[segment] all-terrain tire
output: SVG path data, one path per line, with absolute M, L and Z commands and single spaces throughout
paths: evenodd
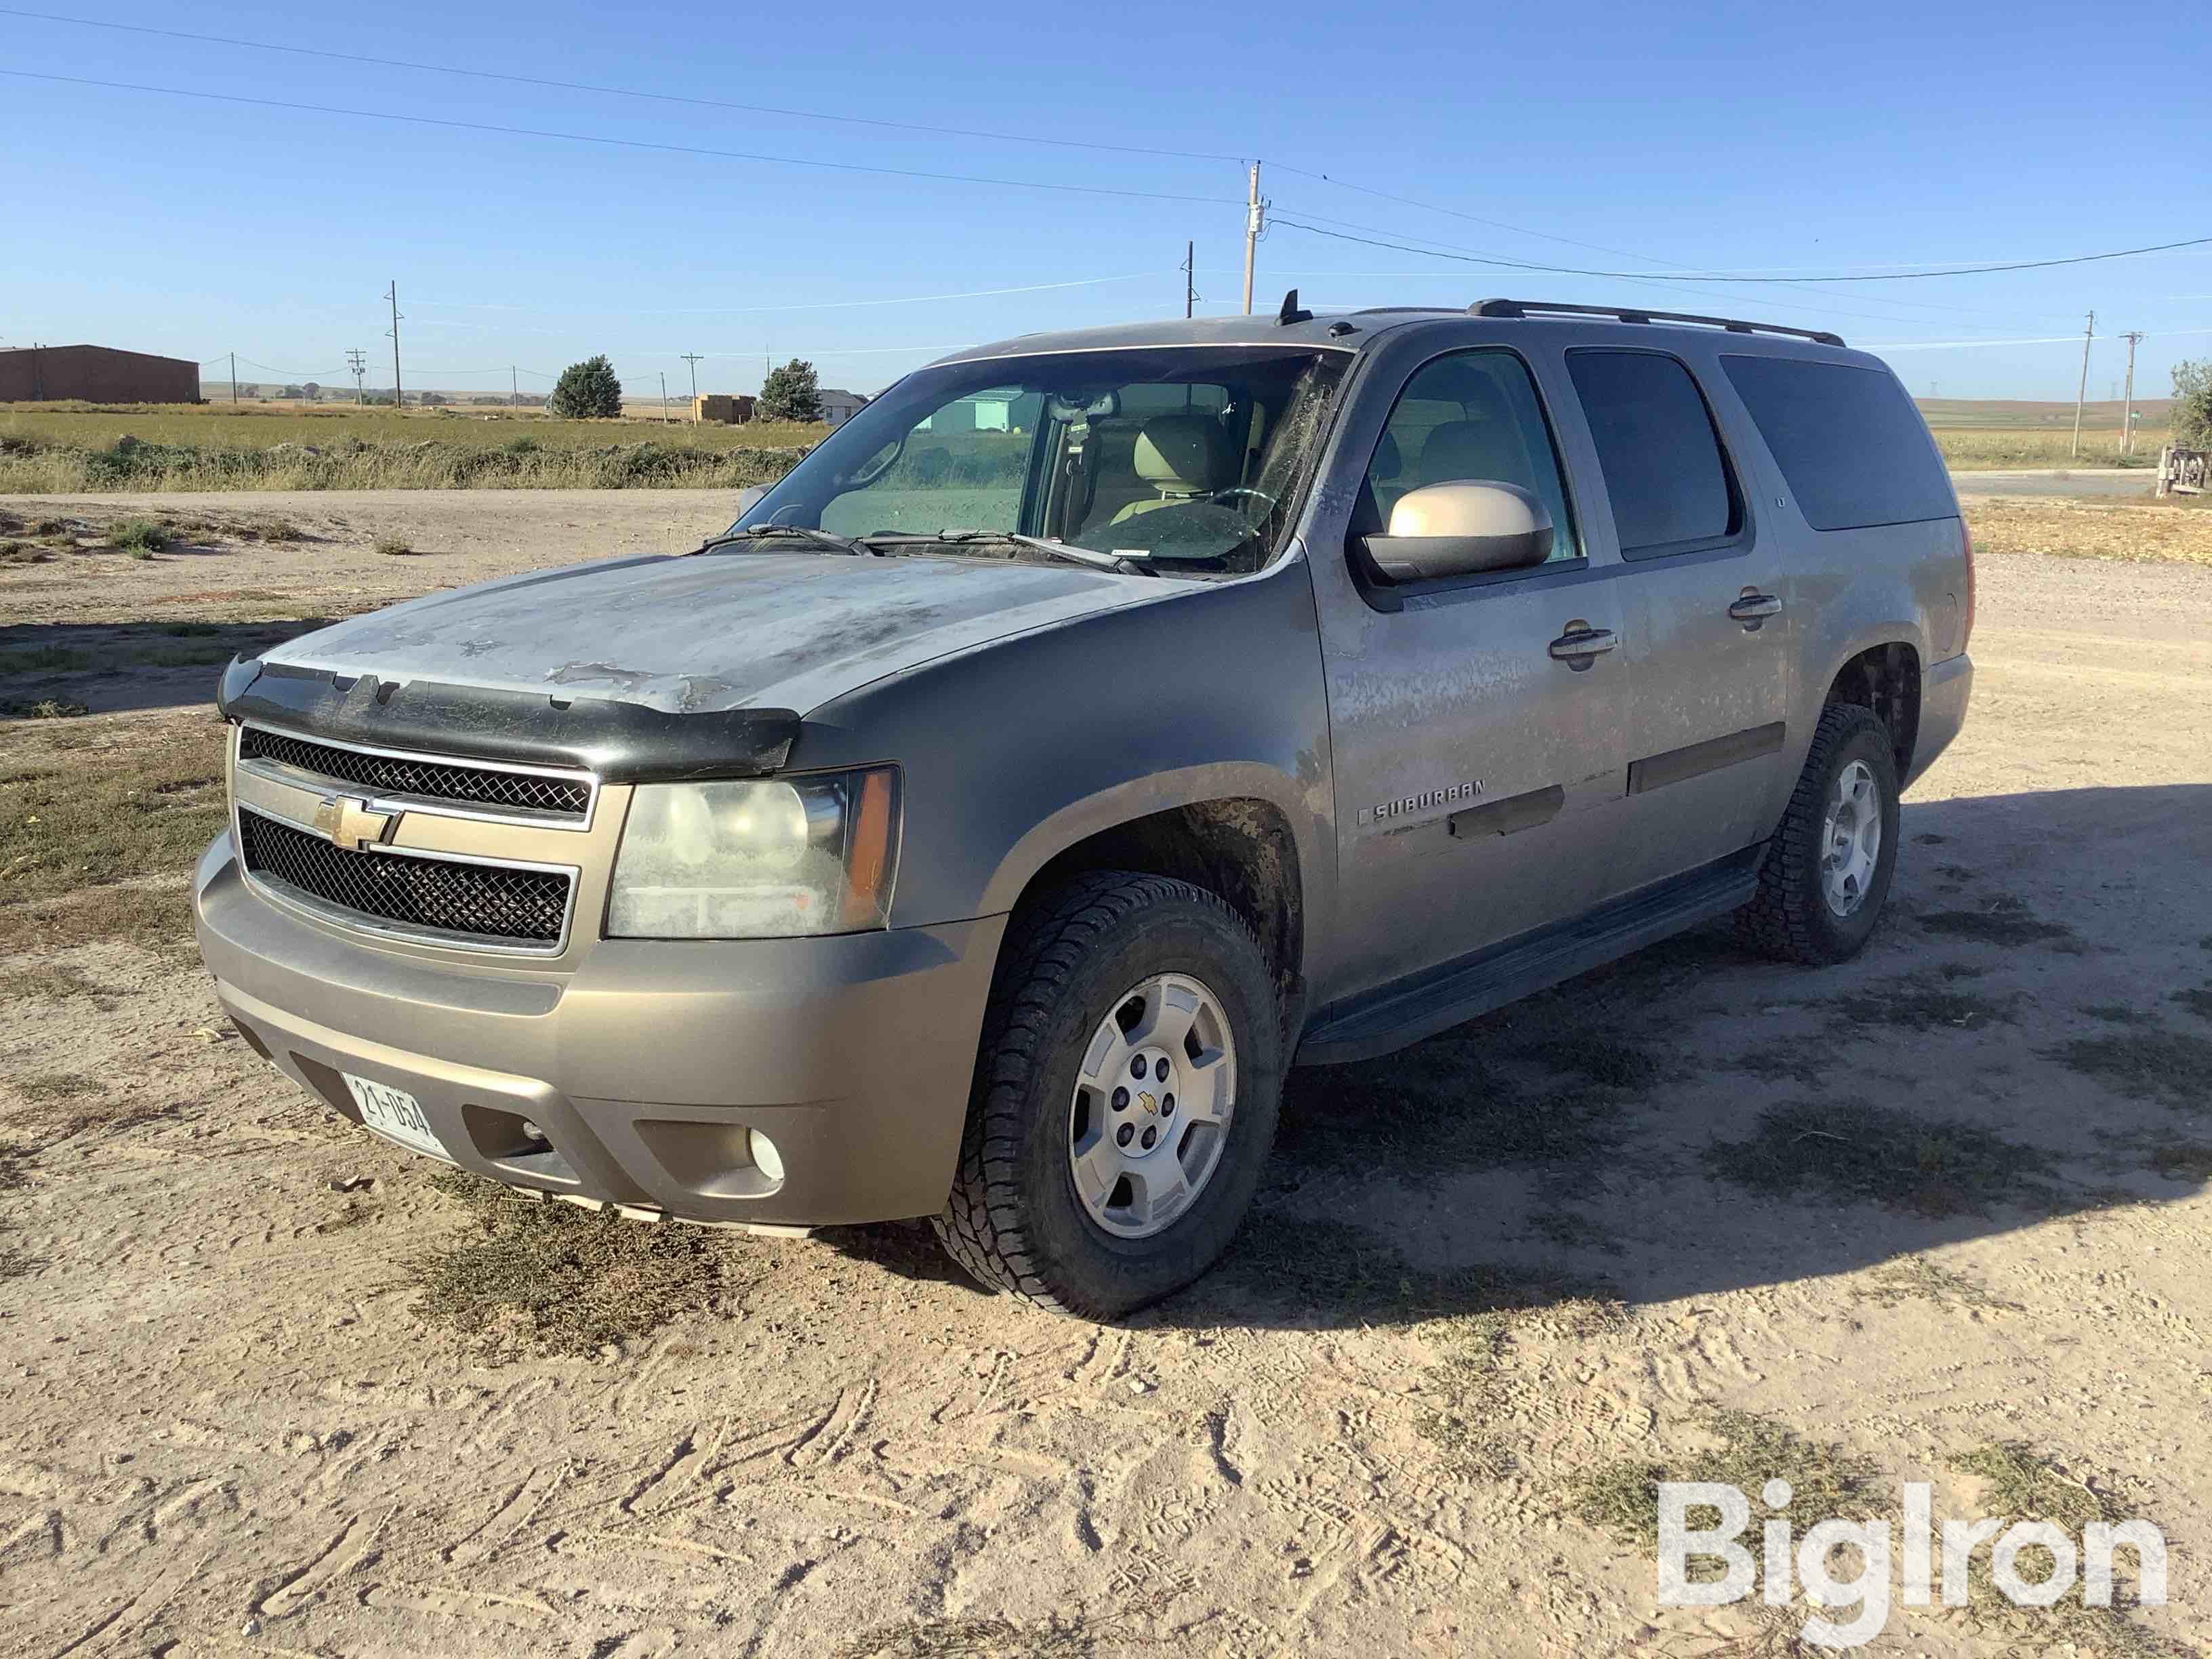
M 1097 1320 L 1121 1316 L 1182 1288 L 1204 1273 L 1227 1246 L 1247 1211 L 1274 1136 L 1285 1059 L 1280 1010 L 1264 955 L 1247 923 L 1218 896 L 1178 878 L 1108 871 L 1077 878 L 1024 909 L 1003 947 L 988 1013 L 954 1186 L 934 1228 L 949 1255 L 975 1278 L 1055 1311 Z M 1077 1192 L 1069 1159 L 1070 1112 L 1079 1072 L 1092 1036 L 1133 987 L 1164 972 L 1196 979 L 1218 1000 L 1235 1041 L 1235 1100 L 1218 1164 L 1188 1208 L 1151 1237 L 1121 1238 L 1094 1221 Z
M 1892 878 L 1899 838 L 1899 786 L 1892 735 L 1873 711 L 1859 705 L 1832 704 L 1822 711 L 1805 765 L 1778 827 L 1764 852 L 1756 896 L 1735 914 L 1735 930 L 1741 940 L 1778 960 L 1825 966 L 1846 961 L 1861 951 L 1878 921 Z M 1822 845 L 1827 808 L 1842 773 L 1855 763 L 1863 763 L 1872 775 L 1881 804 L 1881 846 L 1863 898 L 1848 915 L 1839 915 L 1826 897 Z

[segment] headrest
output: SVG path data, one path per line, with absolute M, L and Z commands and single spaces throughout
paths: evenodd
M 1494 480 L 1525 485 L 1529 481 L 1527 453 L 1516 430 L 1503 421 L 1462 421 L 1447 422 L 1434 428 L 1424 444 L 1419 469 L 1423 483 L 1459 479 Z
M 1211 494 L 1231 483 L 1229 436 L 1218 422 L 1208 416 L 1193 413 L 1158 416 L 1143 423 L 1134 447 L 1133 465 L 1138 477 L 1160 489 Z

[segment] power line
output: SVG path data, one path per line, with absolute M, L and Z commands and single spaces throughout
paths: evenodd
M 1844 277 L 1836 276 L 1753 277 L 1706 271 L 1686 272 L 1686 279 L 1744 284 L 1799 284 L 1842 280 L 1891 282 L 2030 270 L 2102 261 L 2212 244 L 2212 236 L 2097 253 L 1993 264 Z M 1534 272 L 1613 279 L 1672 282 L 1678 279 L 1662 273 L 1587 269 L 1509 259 L 1499 257 L 1446 253 L 1401 242 L 1377 240 L 1327 229 L 1275 215 L 1270 222 L 1326 237 L 1462 263 Z
M 1166 272 L 1144 272 L 942 294 L 904 295 L 874 299 L 766 306 L 641 309 L 623 313 L 633 316 L 703 316 L 872 307 L 1008 295 L 1153 279 Z M 574 314 L 574 309 L 521 307 L 501 303 L 416 301 L 421 305 L 542 315 Z M 448 323 L 441 326 L 469 326 Z
M 576 82 L 447 64 L 385 58 L 82 17 L 0 7 L 1 15 L 364 64 L 441 74 L 561 90 L 585 92 L 693 106 L 963 137 L 1182 160 L 1242 162 L 1244 156 L 963 128 L 778 107 L 601 84 Z
M 252 106 L 606 146 L 846 173 L 1112 198 L 1225 206 L 1239 204 L 1229 198 L 872 166 L 557 131 L 518 127 L 445 118 L 357 109 L 2 68 L 0 75 L 66 84 L 216 101 Z

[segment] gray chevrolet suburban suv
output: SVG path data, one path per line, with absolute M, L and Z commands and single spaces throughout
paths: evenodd
M 1268 1156 L 1285 1067 L 1376 1056 L 1687 927 L 1731 914 L 1746 941 L 1787 962 L 1842 961 L 1875 927 L 1897 857 L 1899 795 L 1960 731 L 1971 687 L 1972 562 L 1954 495 L 1922 420 L 1890 370 L 1832 337 L 1716 319 L 1520 301 L 1314 317 L 1291 295 L 1279 315 L 1037 335 L 957 353 L 899 380 L 692 553 L 585 563 L 438 593 L 316 632 L 225 672 L 233 816 L 196 872 L 198 940 L 226 1010 L 257 1053 L 366 1129 L 520 1188 L 647 1219 L 787 1229 L 926 1215 L 975 1276 L 1066 1312 L 1113 1316 L 1187 1285 L 1230 1243 Z

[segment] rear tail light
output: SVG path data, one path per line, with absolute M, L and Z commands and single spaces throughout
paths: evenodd
M 1977 591 L 1975 564 L 1970 526 L 1962 514 L 1960 520 L 1961 536 L 1966 569 L 1966 592 L 1963 625 L 1959 641 L 1959 651 L 1963 653 L 1967 648 L 1976 618 Z

